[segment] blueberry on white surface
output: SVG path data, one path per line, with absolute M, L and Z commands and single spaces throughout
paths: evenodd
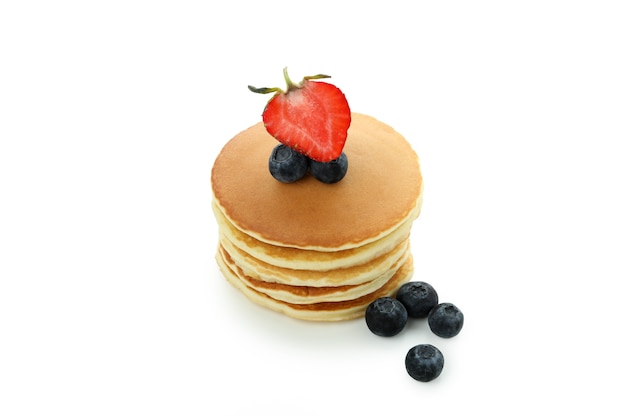
M 284 183 L 292 183 L 304 177 L 308 171 L 309 167 L 309 160 L 306 156 L 283 144 L 278 144 L 273 150 L 269 159 L 269 170 L 272 176 L 277 180 Z
M 397 293 L 396 298 L 404 305 L 407 310 L 409 317 L 416 318 L 422 318 L 427 317 L 430 310 L 438 304 L 438 295 L 434 288 L 429 283 L 418 281 L 412 281 L 404 284 L 400 287 Z
M 464 322 L 464 316 L 460 309 L 451 303 L 440 303 L 432 309 L 428 315 L 428 323 L 432 332 L 438 336 L 445 338 L 450 338 L 456 336 L 462 329 Z
M 398 334 L 405 326 L 408 320 L 408 314 L 405 307 L 396 299 L 392 297 L 382 297 L 375 300 L 368 305 L 365 315 L 366 323 L 371 332 L 379 336 L 389 337 Z
M 421 344 L 415 346 L 409 350 L 405 358 L 405 367 L 410 376 L 417 381 L 426 382 L 432 381 L 440 375 L 444 366 L 444 357 L 440 350 L 434 346 L 429 344 Z
M 311 174 L 317 179 L 323 183 L 332 184 L 338 182 L 343 179 L 347 172 L 348 166 L 348 160 L 346 155 L 343 151 L 338 158 L 329 162 L 319 162 L 311 159 L 310 166 Z

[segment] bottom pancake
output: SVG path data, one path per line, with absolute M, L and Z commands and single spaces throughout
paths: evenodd
M 393 296 L 401 285 L 410 280 L 413 274 L 413 260 L 411 255 L 408 258 L 391 278 L 381 287 L 370 293 L 354 299 L 332 302 L 325 302 L 309 304 L 295 304 L 277 300 L 247 285 L 241 276 L 243 275 L 242 271 L 235 265 L 230 266 L 219 251 L 216 260 L 225 278 L 248 297 L 251 301 L 270 309 L 298 319 L 314 321 L 338 321 L 358 318 L 363 316 L 368 305 L 377 298 L 385 296 Z

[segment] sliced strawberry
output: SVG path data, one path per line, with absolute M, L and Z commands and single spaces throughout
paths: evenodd
M 311 79 L 330 78 L 324 75 L 305 77 L 301 83 L 296 85 L 289 78 L 285 68 L 284 73 L 288 88 L 286 92 L 277 88 L 263 88 L 259 89 L 249 86 L 251 91 L 262 93 L 277 92 L 267 104 L 263 113 L 263 121 L 268 132 L 280 142 L 307 156 L 312 159 L 321 162 L 328 162 L 339 157 L 344 147 L 351 120 L 350 108 L 344 94 L 334 85 L 323 82 L 311 81 Z

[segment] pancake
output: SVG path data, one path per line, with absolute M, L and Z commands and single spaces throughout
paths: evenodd
M 244 233 L 228 221 L 217 205 L 213 205 L 215 216 L 221 231 L 234 245 L 258 259 L 274 265 L 293 269 L 326 271 L 340 268 L 344 268 L 365 263 L 374 258 L 389 252 L 398 244 L 408 238 L 413 221 L 419 215 L 421 206 L 421 196 L 407 220 L 377 241 L 370 242 L 362 246 L 343 250 L 329 251 L 306 250 L 298 248 L 272 245 L 258 240 Z
M 280 267 L 266 263 L 251 256 L 231 243 L 228 238 L 224 237 L 220 241 L 221 246 L 245 273 L 256 279 L 268 282 L 296 286 L 309 286 L 316 287 L 350 285 L 356 285 L 373 280 L 389 269 L 400 259 L 406 256 L 409 245 L 409 239 L 406 239 L 388 252 L 375 258 L 368 262 L 345 268 L 340 268 L 328 270 L 303 270 Z
M 372 269 L 369 265 L 356 267 L 356 271 L 350 269 L 321 272 L 316 279 L 322 277 L 326 274 L 333 274 L 331 285 L 294 285 L 273 281 L 266 281 L 258 278 L 258 272 L 248 265 L 242 266 L 248 262 L 254 265 L 254 261 L 247 260 L 242 262 L 240 257 L 234 258 L 222 243 L 219 248 L 220 254 L 231 268 L 238 267 L 246 284 L 261 292 L 283 301 L 302 304 L 326 301 L 337 301 L 359 297 L 380 287 L 405 263 L 410 254 L 407 241 L 397 247 L 394 254 L 384 259 L 385 266 Z M 353 275 L 360 278 L 356 284 L 337 279 L 344 275 Z M 282 274 L 296 276 L 303 271 L 293 270 L 283 270 Z M 261 269 L 269 266 L 261 264 Z M 319 284 L 319 280 L 315 280 L 314 284 Z M 305 271 L 312 274 L 314 271 Z M 368 280 L 363 279 L 360 273 Z
M 214 162 L 211 177 L 214 200 L 227 219 L 245 234 L 272 245 L 324 251 L 335 251 L 357 247 L 375 241 L 392 232 L 414 212 L 423 188 L 418 156 L 404 138 L 391 127 L 369 116 L 353 113 L 344 151 L 348 157 L 349 168 L 345 177 L 336 184 L 324 184 L 309 175 L 295 183 L 285 184 L 275 180 L 268 172 L 268 157 L 278 142 L 267 133 L 263 124 L 259 123 L 238 134 L 226 144 Z
M 312 321 L 338 321 L 358 318 L 363 316 L 368 305 L 377 298 L 387 296 L 394 296 L 401 285 L 409 281 L 413 274 L 413 264 L 411 255 L 407 260 L 389 280 L 382 287 L 375 291 L 358 298 L 344 301 L 307 304 L 301 304 L 289 303 L 275 299 L 246 285 L 240 278 L 241 271 L 236 267 L 231 269 L 218 252 L 216 259 L 227 281 L 237 288 L 250 300 L 262 306 L 294 318 Z

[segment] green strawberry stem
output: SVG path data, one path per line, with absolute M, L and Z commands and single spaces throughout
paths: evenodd
M 287 67 L 284 67 L 283 71 L 283 75 L 287 85 L 287 91 L 291 91 L 291 90 L 299 88 L 300 86 L 293 83 L 288 74 Z
M 304 83 L 303 81 L 316 79 L 331 78 L 329 75 L 321 74 L 310 76 L 305 76 L 301 82 L 297 84 L 293 82 L 290 78 L 288 74 L 287 67 L 283 68 L 283 75 L 287 85 L 287 90 L 285 91 L 278 87 L 270 87 L 272 88 L 264 87 L 259 88 L 249 85 L 248 84 L 248 89 L 254 93 L 265 94 L 278 92 L 279 93 L 285 93 L 295 89 L 301 88 Z

